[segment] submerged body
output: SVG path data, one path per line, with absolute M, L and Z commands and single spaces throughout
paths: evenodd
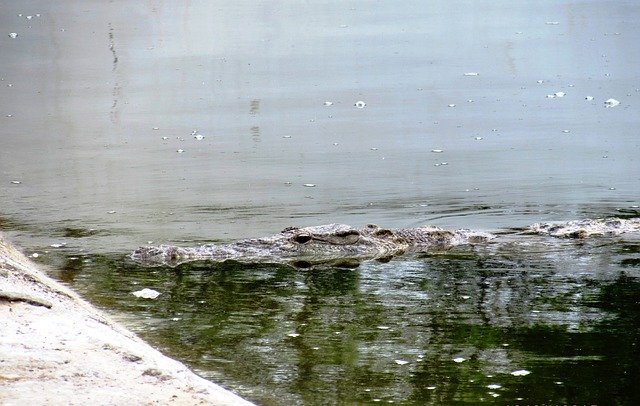
M 400 229 L 385 229 L 372 224 L 359 229 L 343 224 L 330 224 L 303 228 L 290 227 L 278 234 L 262 238 L 242 240 L 227 244 L 209 244 L 196 247 L 181 247 L 166 245 L 155 247 L 141 247 L 134 252 L 131 257 L 135 261 L 152 265 L 169 265 L 174 266 L 188 261 L 209 260 L 218 262 L 225 261 L 286 263 L 301 267 L 322 263 L 357 264 L 358 261 L 370 259 L 385 260 L 407 252 L 419 252 L 436 248 L 443 249 L 462 244 L 485 242 L 494 237 L 491 234 L 461 230 L 451 231 L 429 226 Z
M 635 233 L 640 232 L 640 218 L 621 219 L 619 218 L 608 218 L 606 219 L 588 219 L 563 222 L 537 223 L 530 226 L 527 231 L 529 234 L 548 235 L 553 237 L 566 238 L 586 238 L 590 236 L 615 236 L 626 233 Z

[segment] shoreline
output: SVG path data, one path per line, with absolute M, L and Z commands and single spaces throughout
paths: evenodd
M 0 234 L 0 343 L 0 404 L 90 404 L 166 404 L 183 405 L 204 404 L 227 405 L 252 405 L 252 403 L 213 383 L 196 375 L 183 364 L 164 355 L 83 299 L 69 288 L 50 278 Z

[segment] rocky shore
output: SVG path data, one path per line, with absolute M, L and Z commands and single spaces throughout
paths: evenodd
M 51 405 L 121 404 L 224 405 L 251 405 L 248 401 L 196 375 L 181 363 L 165 356 L 85 301 L 68 288 L 49 278 L 11 244 L 0 236 L 0 405 L 46 404 Z

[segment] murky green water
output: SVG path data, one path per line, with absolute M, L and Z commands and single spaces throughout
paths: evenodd
M 359 268 L 298 270 L 270 265 L 196 264 L 174 268 L 141 268 L 125 259 L 136 247 L 150 242 L 187 245 L 274 234 L 285 227 L 333 223 L 409 227 L 423 224 L 494 231 L 523 227 L 536 222 L 619 216 L 638 217 L 640 182 L 640 9 L 636 1 L 315 1 L 78 1 L 0 1 L 0 231 L 53 269 L 50 273 L 112 313 L 151 342 L 204 375 L 263 405 L 380 403 L 414 404 L 640 404 L 639 237 L 594 238 L 582 243 L 541 239 L 522 239 L 419 257 L 398 258 L 388 263 L 365 262 Z M 130 293 L 146 286 L 162 292 L 157 300 L 137 299 Z M 604 107 L 610 97 L 621 102 L 613 108 Z
M 640 251 L 639 238 L 596 239 L 580 242 L 528 237 L 471 248 L 462 247 L 419 257 L 399 258 L 387 263 L 366 262 L 356 269 L 297 269 L 273 265 L 246 265 L 229 262 L 184 264 L 176 268 L 143 268 L 119 256 L 73 256 L 60 252 L 48 256 L 60 271 L 53 274 L 89 297 L 100 306 L 117 311 L 139 334 L 170 354 L 183 360 L 202 374 L 261 404 L 366 404 L 380 401 L 401 404 L 628 404 L 640 402 Z M 131 292 L 145 287 L 162 292 L 156 300 L 134 298 Z

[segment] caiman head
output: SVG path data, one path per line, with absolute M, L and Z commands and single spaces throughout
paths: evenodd
M 360 230 L 341 223 L 309 227 L 289 227 L 278 234 L 262 238 L 241 240 L 227 244 L 214 244 L 184 248 L 165 245 L 157 247 L 140 247 L 130 256 L 134 261 L 149 264 L 174 266 L 187 261 L 202 260 L 221 262 L 227 260 L 233 260 L 246 263 L 288 263 L 302 268 L 322 263 L 345 266 L 356 266 L 360 260 L 367 259 L 385 260 L 402 253 L 407 249 L 406 239 L 397 236 L 393 231 L 370 225 Z
M 372 259 L 385 259 L 401 253 L 407 248 L 404 240 L 394 235 L 393 231 L 373 225 L 369 225 L 360 230 L 344 224 L 330 224 L 326 225 L 300 228 L 296 227 L 290 227 L 283 230 L 279 236 L 284 237 L 284 241 L 275 244 L 283 257 L 288 257 L 296 265 L 300 267 L 317 263 L 334 263 L 338 262 L 342 265 L 352 264 L 357 265 L 358 261 L 365 258 Z M 273 239 L 277 241 L 277 236 L 260 239 L 263 241 Z

